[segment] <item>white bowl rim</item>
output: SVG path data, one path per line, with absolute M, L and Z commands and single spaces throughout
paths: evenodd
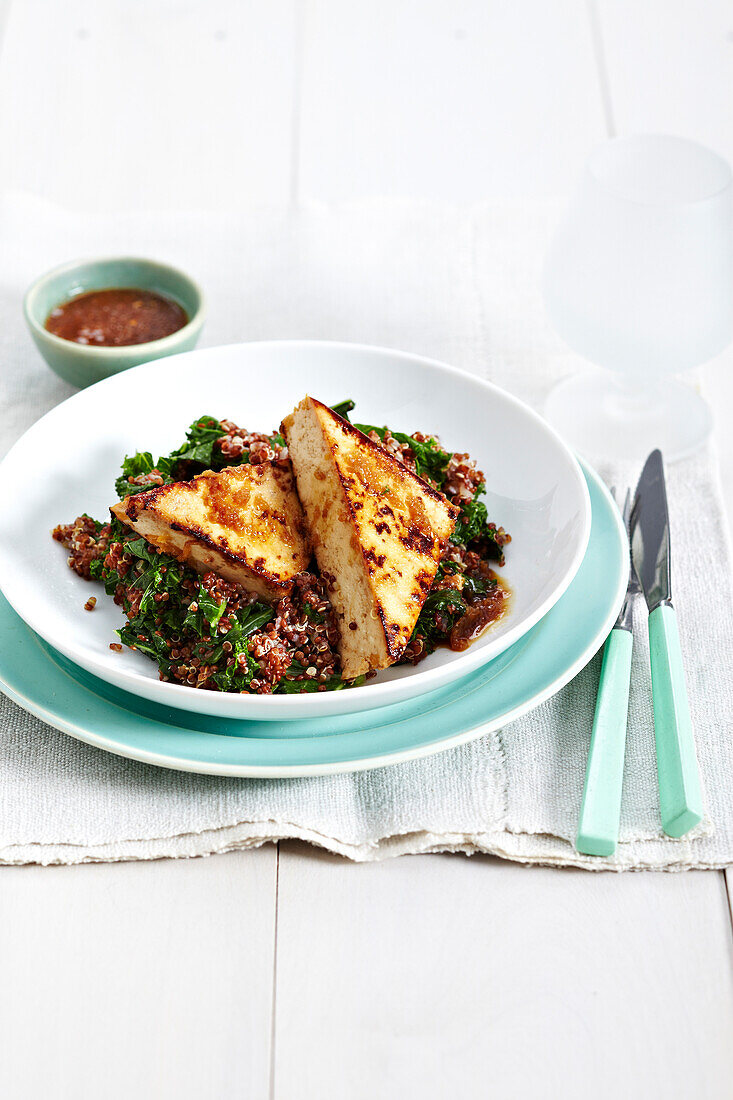
M 0 472 L 30 431 L 35 431 L 67 404 L 99 388 L 119 384 L 120 377 L 130 381 L 131 371 L 144 371 L 154 366 L 171 365 L 191 357 L 204 355 L 224 358 L 233 351 L 243 349 L 288 348 L 329 349 L 389 356 L 466 380 L 491 392 L 518 409 L 555 443 L 567 460 L 583 505 L 583 529 L 574 554 L 562 578 L 541 604 L 501 637 L 501 646 L 487 654 L 486 648 L 470 647 L 454 663 L 420 670 L 419 665 L 409 679 L 420 683 L 420 688 L 409 692 L 410 697 L 435 690 L 453 678 L 461 678 L 491 660 L 519 640 L 541 620 L 566 591 L 576 574 L 587 550 L 591 525 L 590 494 L 580 465 L 575 455 L 561 436 L 541 415 L 511 393 L 473 373 L 422 355 L 383 346 L 349 342 L 306 339 L 279 339 L 232 343 L 199 349 L 143 363 L 121 374 L 114 374 L 71 396 L 47 412 L 24 433 L 0 462 Z M 40 618 L 25 608 L 20 594 L 13 595 L 3 583 L 3 560 L 0 555 L 0 588 L 15 611 L 36 633 L 80 667 L 133 694 L 183 709 L 189 709 L 215 716 L 222 713 L 214 701 L 222 697 L 231 703 L 231 694 L 208 692 L 184 685 L 150 679 L 130 670 L 116 668 L 111 676 L 109 663 L 85 652 L 81 653 L 72 641 L 62 644 L 47 636 Z M 288 714 L 309 707 L 320 716 L 343 713 L 339 698 L 342 691 L 307 694 L 238 696 L 242 703 L 242 719 L 287 720 Z M 347 689 L 351 701 L 359 694 L 369 709 L 406 699 L 403 678 L 382 683 L 371 683 Z M 247 714 L 248 701 L 254 701 L 257 715 Z M 348 711 L 358 711 L 359 707 L 350 703 Z M 202 700 L 204 695 L 213 699 Z

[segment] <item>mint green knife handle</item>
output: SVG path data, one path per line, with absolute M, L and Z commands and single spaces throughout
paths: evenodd
M 605 644 L 587 766 L 585 786 L 576 841 L 576 849 L 585 855 L 606 856 L 614 854 L 618 838 L 623 779 L 633 638 L 630 631 L 617 628 L 612 630 Z
M 703 812 L 701 787 L 683 668 L 676 614 L 671 606 L 662 603 L 649 615 L 649 634 L 655 733 L 661 816 L 664 832 L 671 837 L 681 837 L 701 821 Z

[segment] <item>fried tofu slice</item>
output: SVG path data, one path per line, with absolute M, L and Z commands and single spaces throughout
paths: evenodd
M 329 597 L 339 620 L 341 639 L 339 648 L 343 677 L 350 679 L 371 670 L 385 669 L 401 657 L 410 638 L 459 512 L 448 500 L 324 404 L 307 396 L 282 425 L 310 538 L 318 565 L 329 585 Z
M 128 497 L 111 508 L 112 513 L 155 546 L 202 573 L 212 571 L 269 601 L 275 602 L 291 590 L 295 576 L 307 567 L 311 556 L 302 512 L 289 470 L 267 463 L 260 465 L 246 464 L 217 472 L 207 471 L 189 481 L 162 486 Z

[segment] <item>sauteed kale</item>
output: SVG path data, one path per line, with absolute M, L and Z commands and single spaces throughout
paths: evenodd
M 352 682 L 341 679 L 337 649 L 339 632 L 328 598 L 328 585 L 315 566 L 297 576 L 292 592 L 272 605 L 212 572 L 201 576 L 169 554 L 159 551 L 116 518 L 104 523 L 83 515 L 73 523 L 57 527 L 53 536 L 69 549 L 69 566 L 83 577 L 101 582 L 128 618 L 118 632 L 121 643 L 146 654 L 158 663 L 161 679 L 213 690 L 254 693 L 292 693 L 335 690 L 365 682 L 363 676 Z M 460 516 L 401 662 L 417 663 L 443 643 L 461 649 L 503 610 L 505 592 L 491 566 L 503 564 L 503 548 L 510 536 L 490 521 L 483 501 L 484 476 L 466 454 L 450 454 L 433 435 L 396 433 L 385 427 L 356 424 L 361 431 L 460 507 Z M 216 471 L 246 463 L 288 464 L 286 443 L 280 434 L 249 433 L 230 421 L 202 415 L 187 429 L 185 442 L 169 454 L 155 458 L 149 451 L 126 456 L 115 484 L 118 499 L 191 478 L 207 469 Z M 349 401 L 333 407 L 347 419 L 355 404 Z

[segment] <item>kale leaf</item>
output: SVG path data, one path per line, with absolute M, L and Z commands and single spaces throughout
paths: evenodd
M 472 500 L 463 503 L 450 541 L 456 544 L 467 546 L 471 543 L 480 539 L 488 525 L 488 514 L 485 504 L 477 499 L 485 491 L 482 484 L 477 490 Z
M 305 666 L 295 660 L 288 669 L 287 676 L 280 681 L 275 691 L 282 694 L 313 693 L 324 687 L 328 691 L 340 690 L 355 686 L 361 686 L 366 682 L 366 678 L 363 674 L 352 681 L 342 679 L 340 676 L 333 676 L 324 681 L 320 681 L 316 678 L 301 681 L 294 678 L 305 673 Z
M 412 638 L 423 638 L 428 652 L 432 652 L 438 644 L 446 639 L 455 624 L 467 612 L 467 605 L 457 590 L 452 588 L 444 588 L 431 591 L 426 598 L 417 621 Z
M 202 583 L 200 583 L 197 597 L 189 606 L 182 624 L 182 630 L 189 630 L 201 637 L 210 630 L 215 630 L 226 608 L 226 600 L 217 601 L 207 592 Z
M 163 484 L 170 483 L 171 464 L 168 458 L 162 457 L 155 464 L 151 452 L 139 452 L 131 456 L 125 456 L 122 466 L 121 473 L 115 481 L 115 489 L 119 500 L 121 500 L 128 496 L 144 492 L 154 487 L 156 483 L 133 484 L 130 480 L 155 472 L 159 474 Z
M 148 490 L 158 483 L 133 484 L 130 480 L 154 472 L 159 474 L 164 484 L 190 476 L 208 469 L 219 470 L 226 466 L 239 465 L 249 461 L 249 452 L 245 451 L 240 457 L 225 456 L 214 446 L 224 433 L 220 420 L 210 416 L 202 416 L 192 423 L 186 433 L 186 441 L 167 456 L 162 456 L 155 462 L 151 452 L 141 452 L 125 457 L 120 475 L 115 482 L 115 489 L 119 499 Z
M 474 599 L 484 596 L 496 587 L 497 581 L 489 577 L 484 578 L 471 575 L 464 575 L 464 581 L 462 590 L 462 594 L 470 599 Z
M 502 543 L 498 542 L 496 525 L 489 522 L 487 509 L 484 503 L 477 498 L 486 492 L 482 483 L 477 488 L 472 500 L 463 503 L 450 541 L 454 544 L 478 549 L 483 556 L 501 565 L 505 564 Z
M 355 407 L 355 403 L 352 399 L 347 399 L 332 406 L 331 407 L 333 412 L 350 422 L 349 414 Z
M 216 454 L 214 450 L 214 444 L 225 433 L 219 420 L 210 416 L 202 416 L 192 423 L 186 433 L 186 442 L 167 457 L 172 468 L 180 462 L 188 462 L 197 464 L 203 469 L 210 469 L 221 468 L 224 464 L 235 465 L 239 463 L 228 459 L 224 463 L 222 454 Z
M 451 456 L 440 447 L 436 439 L 428 436 L 424 441 L 419 441 L 407 434 L 396 431 L 391 431 L 392 437 L 402 444 L 409 446 L 413 453 L 417 475 L 434 483 L 440 488 L 443 483 L 447 467 Z M 387 429 L 365 424 L 356 424 L 357 429 L 366 435 L 374 431 L 380 440 L 384 440 Z

